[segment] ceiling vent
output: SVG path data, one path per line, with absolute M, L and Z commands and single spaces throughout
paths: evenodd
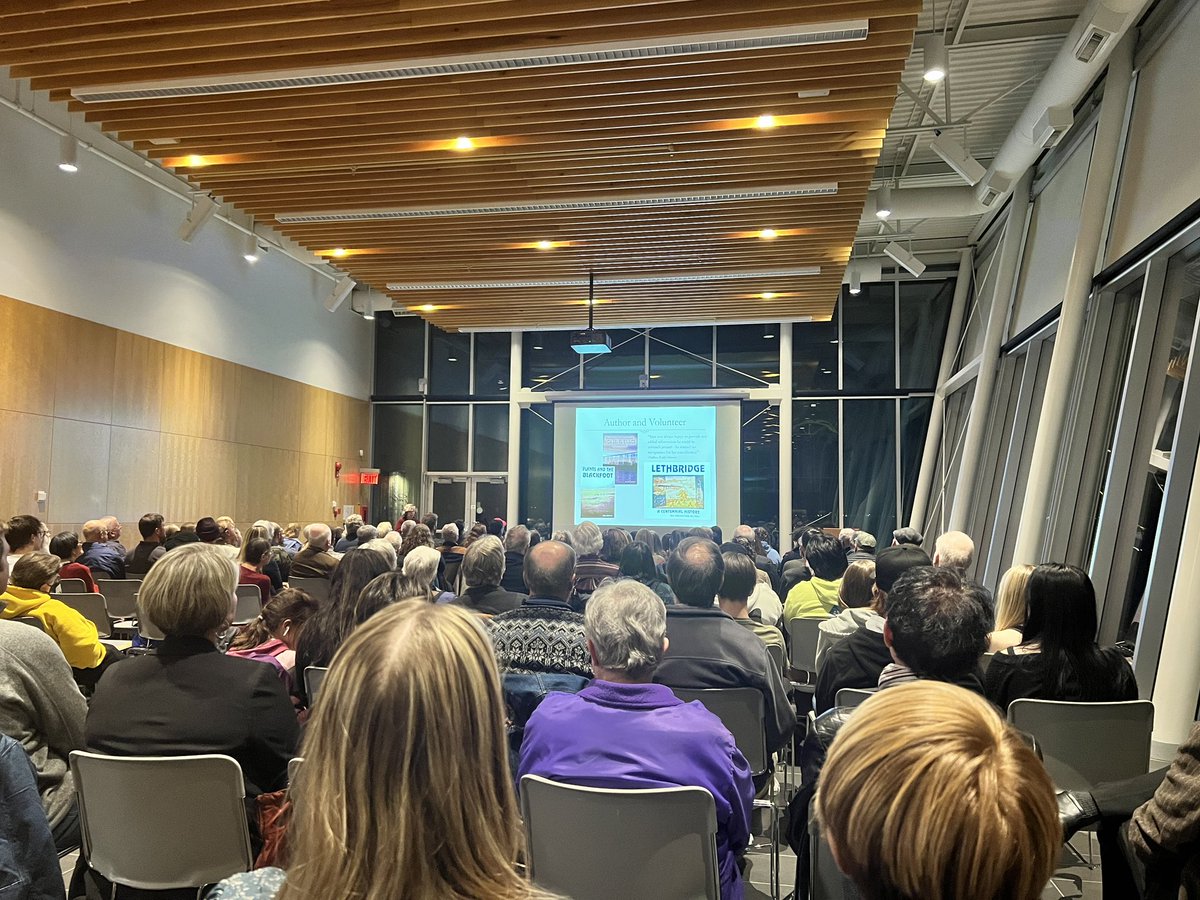
M 667 272 L 656 275 L 601 276 L 594 279 L 595 285 L 662 284 L 692 282 L 706 282 L 779 277 L 796 277 L 815 276 L 821 273 L 820 266 L 804 266 L 750 271 L 689 271 Z M 410 291 L 468 290 L 481 289 L 524 289 L 550 287 L 572 287 L 585 286 L 590 283 L 586 277 L 550 280 L 522 280 L 459 282 L 387 283 L 386 290 L 395 292 Z
M 472 56 L 462 55 L 356 65 L 343 65 L 287 71 L 264 71 L 206 78 L 187 78 L 75 88 L 71 96 L 85 103 L 152 100 L 296 88 L 321 87 L 573 65 L 737 52 L 865 40 L 869 33 L 868 19 L 860 19 L 796 26 L 735 30 L 631 42 L 627 40 L 520 51 L 505 51 Z
M 307 224 L 358 221 L 377 221 L 484 215 L 499 215 L 616 209 L 646 208 L 770 199 L 780 199 L 836 195 L 839 184 L 832 182 L 766 187 L 756 190 L 729 192 L 706 192 L 683 195 L 651 195 L 508 204 L 483 204 L 467 207 L 456 206 L 350 210 L 276 215 L 275 221 L 280 224 Z
M 1092 19 L 1086 26 L 1082 35 L 1074 47 L 1074 56 L 1081 63 L 1088 64 L 1099 55 L 1107 50 L 1112 41 L 1121 31 L 1124 26 L 1124 16 L 1101 5 Z

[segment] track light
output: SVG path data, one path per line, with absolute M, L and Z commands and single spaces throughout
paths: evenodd
M 336 311 L 349 296 L 357 283 L 347 275 L 337 282 L 324 302 L 326 309 L 330 312 Z
M 983 178 L 987 170 L 959 143 L 949 135 L 943 132 L 938 132 L 935 138 L 931 143 L 931 149 L 948 165 L 971 186 L 978 184 Z
M 920 277 L 926 269 L 926 265 L 897 243 L 893 241 L 884 248 L 885 254 L 915 277 Z
M 851 266 L 849 274 L 849 293 L 856 296 L 861 293 L 861 273 L 857 267 Z
M 875 214 L 881 220 L 887 220 L 892 214 L 892 194 L 890 184 L 883 184 L 877 190 L 875 196 L 876 209 Z
M 178 237 L 182 240 L 190 243 L 198 231 L 205 225 L 218 209 L 218 203 L 206 194 L 194 195 L 192 208 L 178 230 Z
M 63 134 L 60 139 L 60 160 L 57 167 L 64 172 L 70 173 L 74 173 L 78 171 L 77 153 L 78 148 L 78 144 L 75 138 L 69 134 Z
M 927 37 L 924 42 L 923 50 L 924 68 L 923 76 L 925 81 L 935 83 L 942 81 L 948 73 L 948 51 L 943 36 L 935 34 Z
M 251 231 L 244 237 L 243 258 L 250 263 L 256 263 L 260 257 L 260 253 L 256 235 Z
M 764 330 L 763 339 L 771 339 L 775 338 L 775 327 L 770 324 L 764 326 Z

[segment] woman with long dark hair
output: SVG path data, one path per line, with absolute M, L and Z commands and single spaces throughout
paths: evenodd
M 651 547 L 648 543 L 639 540 L 628 545 L 621 554 L 619 571 L 622 577 L 632 578 L 653 590 L 663 601 L 665 605 L 671 606 L 677 601 L 670 586 L 660 575 L 656 566 Z
M 1028 612 L 1020 644 L 994 655 L 984 678 L 987 697 L 1004 711 L 1013 700 L 1021 698 L 1090 702 L 1133 701 L 1139 697 L 1135 676 L 1124 656 L 1113 647 L 1100 648 L 1095 641 L 1098 627 L 1094 589 L 1087 574 L 1075 566 L 1053 563 L 1038 566 L 1029 577 L 1027 590 Z

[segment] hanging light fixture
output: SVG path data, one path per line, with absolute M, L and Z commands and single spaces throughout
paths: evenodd
M 925 38 L 923 49 L 924 70 L 923 75 L 925 81 L 932 83 L 941 82 L 946 76 L 948 72 L 948 50 L 943 36 L 935 34 Z
M 61 171 L 69 173 L 74 173 L 78 171 L 78 162 L 77 158 L 78 144 L 76 140 L 71 134 L 67 133 L 62 135 L 60 139 L 60 158 L 58 167 Z

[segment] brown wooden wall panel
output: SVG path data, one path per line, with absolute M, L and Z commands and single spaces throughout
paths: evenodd
M 51 532 L 79 529 L 85 520 L 112 513 L 125 524 L 123 539 L 130 546 L 138 540 L 136 521 L 144 512 L 161 512 L 169 522 L 194 521 L 203 515 L 231 515 L 244 530 L 258 517 L 288 522 L 332 521 L 331 503 L 363 503 L 363 489 L 334 480 L 334 460 L 340 460 L 347 475 L 370 461 L 357 450 L 369 451 L 369 403 L 88 321 L 0 296 L 0 347 L 10 362 L 8 389 L 0 399 L 0 517 L 30 512 L 48 522 Z M 35 502 L 36 491 L 47 491 L 47 502 Z

